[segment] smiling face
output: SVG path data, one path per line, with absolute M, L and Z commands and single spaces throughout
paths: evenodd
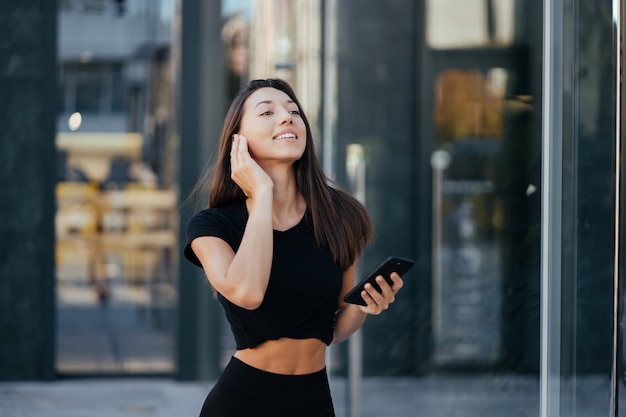
M 302 156 L 306 147 L 306 127 L 297 104 L 293 102 L 287 94 L 277 89 L 269 87 L 265 87 L 257 90 L 248 97 L 244 105 L 239 134 L 244 135 L 248 142 L 248 147 L 251 155 L 260 164 L 266 161 L 294 162 Z

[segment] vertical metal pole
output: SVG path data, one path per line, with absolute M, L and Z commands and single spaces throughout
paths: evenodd
M 622 131 L 621 127 L 622 109 L 622 80 L 623 62 L 622 53 L 623 15 L 622 0 L 613 0 L 613 13 L 615 46 L 614 50 L 615 68 L 616 103 L 615 114 L 615 192 L 615 224 L 614 247 L 614 272 L 613 305 L 613 335 L 612 368 L 610 400 L 610 416 L 618 416 L 618 386 L 621 377 L 619 361 L 623 359 L 618 352 L 621 322 L 621 312 L 619 295 L 620 271 L 620 239 L 621 231 L 620 216 L 621 206 L 620 202 L 621 192 L 621 147 Z
M 442 327 L 442 219 L 443 183 L 444 170 L 449 166 L 451 158 L 450 154 L 444 150 L 436 150 L 431 157 L 431 166 L 433 170 L 432 201 L 432 216 L 433 220 L 432 231 L 432 313 L 432 320 L 434 344 L 434 356 L 438 357 L 438 345 L 441 337 Z
M 361 330 L 357 330 L 348 341 L 348 385 L 347 389 L 348 399 L 348 415 L 351 417 L 361 417 L 361 390 L 363 353 L 362 355 L 363 346 Z M 347 148 L 346 170 L 351 192 L 362 204 L 365 204 L 366 190 L 366 167 L 363 146 L 358 144 L 350 144 Z M 361 275 L 361 261 L 356 266 L 355 274 L 358 280 Z
M 541 313 L 540 382 L 540 417 L 559 417 L 561 370 L 560 366 L 561 330 L 561 264 L 562 160 L 563 138 L 562 134 L 563 112 L 563 86 L 562 82 L 563 66 L 563 0 L 545 0 L 544 5 L 543 40 L 543 100 L 542 123 L 542 201 L 541 224 Z
M 363 344 L 362 331 L 359 329 L 352 335 L 348 341 L 348 405 L 348 417 L 361 417 L 361 412 L 362 374 L 363 374 L 362 367 L 363 357 L 362 350 Z M 356 275 L 361 277 L 361 269 L 358 264 L 355 270 Z

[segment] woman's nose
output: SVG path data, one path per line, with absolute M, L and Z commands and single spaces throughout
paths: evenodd
M 285 110 L 282 112 L 281 119 L 281 123 L 291 123 L 293 119 L 293 117 L 292 115 L 289 111 Z

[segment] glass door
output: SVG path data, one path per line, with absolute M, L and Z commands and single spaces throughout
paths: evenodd
M 171 28 L 174 15 L 175 0 L 134 0 L 124 1 L 84 0 L 66 0 L 59 3 L 58 61 L 60 69 L 60 97 L 56 141 L 58 156 L 56 230 L 57 368 L 58 374 L 125 374 L 173 372 L 173 315 L 176 304 L 177 222 L 175 211 L 178 198 L 174 174 L 176 153 L 170 123 L 172 105 L 170 60 Z
M 458 1 L 427 1 L 427 21 L 426 42 L 431 62 L 432 102 L 424 119 L 432 122 L 430 160 L 432 184 L 432 366 L 442 369 L 478 369 L 537 374 L 539 367 L 539 229 L 541 166 L 540 132 L 537 123 L 540 91 L 537 68 L 530 59 L 539 39 L 530 35 L 527 24 L 538 16 L 539 9 L 529 4 L 522 5 L 512 1 L 472 1 L 459 6 Z
M 541 22 L 540 2 L 431 0 L 426 2 L 426 24 L 423 92 L 428 94 L 422 102 L 424 126 L 420 132 L 422 165 L 428 164 L 429 171 L 423 174 L 430 180 L 421 184 L 430 189 L 431 201 L 419 207 L 429 214 L 421 228 L 431 225 L 429 246 L 422 250 L 430 252 L 431 287 L 421 300 L 430 304 L 431 337 L 427 354 L 421 357 L 425 380 L 434 381 L 441 375 L 448 381 L 464 381 L 462 389 L 441 390 L 447 404 L 456 404 L 457 414 L 468 416 L 490 414 L 517 416 L 537 416 L 540 404 L 540 357 L 541 151 L 541 64 L 536 55 L 541 48 L 541 34 L 530 29 L 534 21 Z M 467 398 L 481 398 L 475 403 L 466 402 Z

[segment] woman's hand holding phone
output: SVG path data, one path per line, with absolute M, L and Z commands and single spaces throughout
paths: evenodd
M 377 315 L 388 309 L 389 305 L 395 301 L 395 296 L 402 287 L 403 285 L 403 281 L 398 273 L 392 272 L 389 277 L 392 283 L 391 286 L 381 274 L 375 278 L 375 282 L 380 290 L 379 292 L 372 283 L 366 283 L 360 294 L 362 299 L 367 304 L 364 306 L 359 304 L 358 306 L 361 311 L 367 314 Z
M 378 314 L 388 308 L 389 304 L 395 301 L 395 295 L 403 285 L 403 281 L 401 277 L 414 265 L 414 261 L 409 259 L 402 258 L 395 256 L 390 256 L 369 274 L 344 296 L 344 301 L 348 303 L 355 304 L 361 307 L 361 311 L 371 314 Z

